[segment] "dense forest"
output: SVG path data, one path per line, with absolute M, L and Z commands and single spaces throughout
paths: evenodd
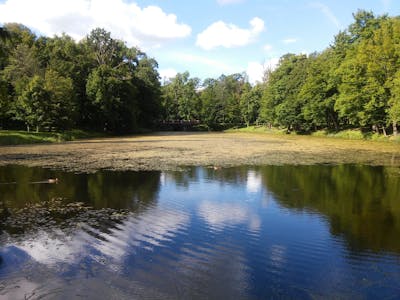
M 157 68 L 157 62 L 136 48 L 128 48 L 123 41 L 112 39 L 110 33 L 102 29 L 95 29 L 84 39 L 77 44 L 70 36 L 37 37 L 31 30 L 20 24 L 7 24 L 1 29 L 0 68 L 0 126 L 7 129 L 24 127 L 43 130 L 81 128 L 99 131 L 124 132 L 132 132 L 141 127 L 151 127 L 158 120 L 160 113 L 161 90 Z
M 197 78 L 191 78 L 189 72 L 180 73 L 161 84 L 155 60 L 136 48 L 128 48 L 123 41 L 112 39 L 110 33 L 102 29 L 94 29 L 83 41 L 75 42 L 70 36 L 38 37 L 30 30 L 21 24 L 5 24 L 0 31 L 0 127 L 7 129 L 14 128 L 35 128 L 43 130 L 79 128 L 120 132 L 133 132 L 141 128 L 156 128 L 164 121 L 197 121 L 206 129 L 217 129 L 255 124 L 285 128 L 289 131 L 310 132 L 322 129 L 336 131 L 353 127 L 384 134 L 397 134 L 397 126 L 400 121 L 400 17 L 376 16 L 371 12 L 361 10 L 354 14 L 354 22 L 345 30 L 338 33 L 330 46 L 321 52 L 309 54 L 287 54 L 281 57 L 277 67 L 273 70 L 267 69 L 262 82 L 251 86 L 245 73 L 234 74 L 201 80 Z

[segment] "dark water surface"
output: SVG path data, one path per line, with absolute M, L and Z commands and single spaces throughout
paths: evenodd
M 92 174 L 77 174 L 18 166 L 0 167 L 0 299 L 73 299 L 80 298 L 103 299 L 252 299 L 284 298 L 309 299 L 319 298 L 350 299 L 400 299 L 400 169 L 396 168 L 352 165 L 316 166 L 274 166 L 219 169 L 205 168 L 191 168 L 184 172 L 121 172 L 103 171 Z M 48 178 L 58 178 L 58 184 L 47 183 Z

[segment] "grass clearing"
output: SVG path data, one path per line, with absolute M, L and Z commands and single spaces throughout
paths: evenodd
M 373 133 L 364 133 L 359 129 L 350 129 L 337 132 L 332 132 L 325 130 L 319 130 L 312 133 L 308 136 L 319 137 L 323 137 L 340 139 L 355 140 L 377 141 L 384 142 L 393 142 L 397 143 L 400 142 L 400 135 L 396 136 L 385 136 L 381 134 Z M 234 129 L 230 129 L 225 132 L 233 133 L 237 132 L 248 133 L 264 133 L 269 134 L 288 135 L 287 131 L 286 129 L 269 128 L 265 126 L 250 126 L 246 127 Z M 292 132 L 289 135 L 299 135 L 294 132 Z
M 57 143 L 66 141 L 70 141 L 78 139 L 90 138 L 104 136 L 104 134 L 98 133 L 88 132 L 80 130 L 73 130 L 62 132 L 38 132 L 16 131 L 0 130 L 0 145 L 16 145 L 27 144 L 50 143 Z

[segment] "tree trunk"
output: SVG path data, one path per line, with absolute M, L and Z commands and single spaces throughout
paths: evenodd
M 30 128 L 29 124 L 26 124 L 27 128 L 27 132 L 30 132 Z
M 379 133 L 379 127 L 376 125 L 372 125 L 372 128 L 373 132 L 378 133 L 379 135 L 380 131 Z
M 387 134 L 384 126 L 382 126 L 382 131 L 385 137 L 387 136 Z
M 398 132 L 397 127 L 397 122 L 395 121 L 394 120 L 392 124 L 393 130 L 393 135 L 396 136 L 397 136 Z
M 335 131 L 339 131 L 339 125 L 337 119 L 336 119 L 334 114 L 330 112 L 328 112 L 329 117 L 331 120 L 334 126 L 335 130 Z
M 40 132 L 39 131 L 39 126 L 37 124 L 36 129 L 36 133 Z

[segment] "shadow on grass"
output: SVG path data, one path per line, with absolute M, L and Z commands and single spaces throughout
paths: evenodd
M 27 144 L 50 143 L 54 143 L 74 140 L 87 138 L 102 137 L 106 136 L 105 134 L 88 132 L 77 130 L 61 132 L 37 132 L 15 131 L 9 131 L 5 130 L 0 132 L 0 145 L 14 145 Z

